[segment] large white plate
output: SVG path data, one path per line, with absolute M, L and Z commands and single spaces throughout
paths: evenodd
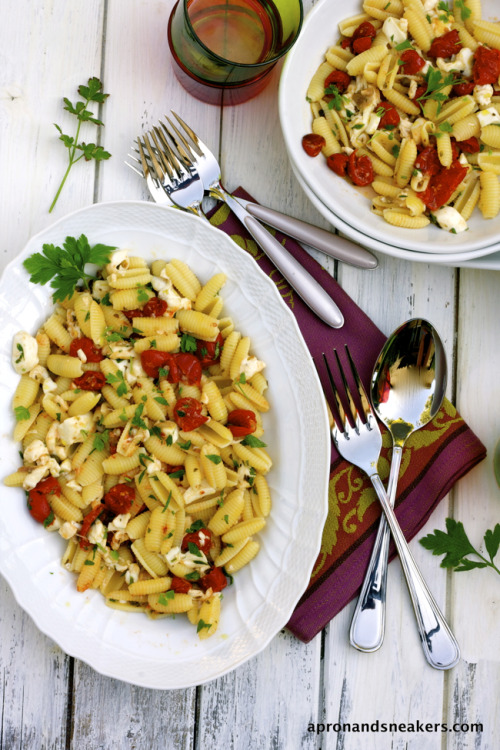
M 346 0 L 336 4 L 326 0 L 319 0 L 306 17 L 298 40 L 287 56 L 280 78 L 279 99 L 280 120 L 287 150 L 292 164 L 305 183 L 334 216 L 368 237 L 367 246 L 372 247 L 370 240 L 410 251 L 439 255 L 467 253 L 484 249 L 487 254 L 493 245 L 500 242 L 500 216 L 492 220 L 484 220 L 477 209 L 474 213 L 467 232 L 454 234 L 438 229 L 432 224 L 423 229 L 413 232 L 389 225 L 370 211 L 370 200 L 358 189 L 329 170 L 323 157 L 314 159 L 307 156 L 301 145 L 302 136 L 311 130 L 310 106 L 304 97 L 311 78 L 324 57 L 324 53 L 337 39 L 337 23 L 343 19 L 361 12 L 361 0 Z M 483 18 L 493 18 L 498 0 L 482 0 Z
M 326 219 L 341 232 L 354 241 L 373 250 L 378 251 L 393 257 L 413 261 L 487 270 L 500 270 L 500 242 L 478 251 L 472 251 L 468 253 L 452 253 L 440 254 L 411 251 L 381 242 L 367 236 L 345 222 L 322 203 L 305 182 L 292 162 L 292 170 L 306 195 L 312 203 L 322 215 Z
M 42 249 L 42 243 L 61 243 L 65 237 L 86 234 L 91 243 L 101 242 L 128 248 L 147 259 L 179 257 L 186 261 L 205 282 L 214 272 L 224 271 L 229 278 L 223 292 L 226 303 L 225 312 L 234 318 L 236 326 L 251 337 L 255 354 L 266 362 L 272 410 L 265 417 L 266 438 L 274 463 L 269 477 L 274 507 L 267 526 L 260 535 L 262 547 L 256 559 L 236 576 L 234 585 L 225 590 L 219 631 L 211 638 L 200 643 L 193 626 L 183 616 L 154 621 L 141 614 L 125 613 L 107 608 L 100 592 L 76 593 L 74 575 L 63 569 L 59 562 L 65 543 L 58 534 L 49 534 L 28 515 L 23 491 L 4 487 L 0 523 L 0 572 L 7 579 L 20 605 L 29 613 L 39 628 L 57 642 L 65 652 L 84 661 L 103 674 L 144 687 L 166 689 L 194 686 L 224 674 L 261 651 L 287 621 L 308 582 L 319 548 L 326 514 L 330 444 L 326 411 L 319 381 L 294 317 L 282 300 L 274 284 L 230 238 L 201 219 L 174 209 L 141 202 L 96 204 L 72 214 L 35 236 L 16 260 L 7 267 L 0 282 L 0 310 L 2 315 L 0 409 L 3 431 L 1 438 L 0 477 L 6 476 L 19 466 L 18 446 L 11 439 L 13 424 L 11 400 L 18 379 L 9 362 L 12 337 L 20 328 L 34 333 L 52 307 L 49 288 L 31 285 L 21 262 L 29 255 Z

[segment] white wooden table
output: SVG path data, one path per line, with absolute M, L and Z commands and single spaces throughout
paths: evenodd
M 84 663 L 68 657 L 21 611 L 5 581 L 0 581 L 1 749 L 6 750 L 141 748 L 269 748 L 284 750 L 307 748 L 458 750 L 499 748 L 500 719 L 500 580 L 492 570 L 448 574 L 415 540 L 410 545 L 461 643 L 462 661 L 448 673 L 433 671 L 424 661 L 398 561 L 390 566 L 388 624 L 384 648 L 372 655 L 362 655 L 347 645 L 352 604 L 307 646 L 287 632 L 280 633 L 260 655 L 224 677 L 201 687 L 174 691 L 145 690 L 99 675 Z M 1 265 L 15 257 L 31 236 L 65 214 L 95 202 L 125 199 L 148 199 L 144 184 L 123 163 L 134 137 L 172 108 L 180 112 L 220 155 L 227 187 L 243 185 L 262 202 L 323 226 L 328 226 L 306 199 L 288 164 L 279 124 L 277 102 L 278 70 L 266 91 L 253 101 L 223 110 L 193 100 L 173 77 L 167 43 L 167 21 L 174 0 L 0 0 L 0 181 Z M 500 431 L 500 355 L 497 336 L 500 317 L 500 276 L 499 272 L 449 268 L 381 257 L 378 269 L 368 274 L 342 265 L 337 271 L 341 285 L 387 334 L 408 317 L 423 316 L 433 321 L 444 339 L 451 372 L 449 396 L 487 446 L 490 456 L 458 484 L 419 536 L 443 525 L 447 515 L 463 521 L 472 541 L 480 545 L 484 531 L 500 520 L 500 490 L 495 484 L 491 456 Z M 47 211 L 65 168 L 66 154 L 52 123 L 73 126 L 62 107 L 62 96 L 75 100 L 77 86 L 96 74 L 111 94 L 105 105 L 102 143 L 114 156 L 98 168 L 80 162 L 73 170 L 52 216 Z M 418 724 L 482 724 L 482 731 L 418 731 Z M 353 731 L 312 734 L 310 723 L 351 724 Z M 356 725 L 376 723 L 403 725 L 390 731 L 355 732 Z M 333 263 L 322 256 L 322 263 L 333 272 Z

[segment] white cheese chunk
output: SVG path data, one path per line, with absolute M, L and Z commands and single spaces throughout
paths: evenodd
M 402 43 L 407 39 L 408 27 L 408 22 L 405 18 L 397 19 L 391 16 L 386 19 L 383 24 L 382 29 L 383 32 L 389 41 L 389 44 L 394 47 Z
M 484 85 L 478 85 L 474 87 L 473 93 L 473 97 L 480 107 L 488 107 L 491 103 L 491 99 L 493 95 L 493 86 L 489 84 Z
M 262 371 L 266 367 L 265 362 L 258 360 L 255 356 L 251 356 L 243 359 L 240 366 L 240 371 L 244 373 L 247 381 L 255 374 Z
M 124 249 L 116 251 L 112 253 L 109 263 L 107 264 L 106 269 L 109 275 L 117 274 L 121 273 L 129 267 L 128 250 Z
M 139 579 L 140 569 L 138 563 L 132 563 L 125 572 L 124 576 L 126 584 L 129 585 L 138 581 Z
M 43 456 L 48 456 L 49 454 L 47 447 L 40 439 L 35 439 L 28 445 L 24 452 L 23 457 L 25 464 L 34 464 Z
M 189 487 L 185 490 L 183 494 L 185 505 L 188 505 L 206 496 L 207 495 L 215 492 L 215 488 L 209 485 L 209 484 L 204 478 L 200 484 L 195 487 Z
M 14 335 L 12 347 L 12 364 L 16 372 L 21 375 L 28 373 L 39 363 L 38 354 L 38 344 L 35 338 L 25 331 L 19 331 Z
M 130 512 L 125 514 L 120 514 L 116 516 L 108 525 L 108 531 L 121 531 L 125 529 L 130 518 Z
M 68 521 L 63 523 L 60 527 L 59 532 L 62 538 L 68 540 L 77 534 L 82 525 L 74 521 L 68 522 Z
M 450 206 L 445 206 L 433 212 L 433 214 L 440 227 L 448 231 L 461 232 L 467 230 L 467 224 L 465 220 L 457 210 Z
M 93 418 L 91 414 L 86 414 L 82 415 L 78 415 L 73 417 L 69 417 L 60 424 L 58 431 L 60 440 L 64 446 L 69 446 L 75 443 L 83 442 L 93 428 Z
M 103 548 L 106 546 L 108 530 L 98 518 L 92 525 L 88 533 L 87 538 L 91 544 L 96 545 Z
M 498 111 L 494 107 L 490 107 L 480 111 L 476 113 L 478 119 L 481 127 L 484 127 L 490 124 L 500 123 L 500 115 Z

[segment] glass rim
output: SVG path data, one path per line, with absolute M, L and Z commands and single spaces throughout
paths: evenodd
M 226 59 L 217 54 L 204 44 L 195 31 L 190 19 L 187 5 L 189 0 L 178 0 L 177 4 L 172 11 L 173 16 L 177 7 L 182 3 L 184 11 L 184 17 L 191 32 L 200 46 L 214 59 L 226 65 L 229 65 L 235 68 L 248 69 L 258 69 L 275 63 L 279 60 L 288 52 L 295 42 L 300 32 L 304 17 L 303 5 L 302 0 L 297 0 L 299 8 L 299 20 L 296 33 L 292 41 L 282 49 L 278 55 L 257 63 L 240 63 Z

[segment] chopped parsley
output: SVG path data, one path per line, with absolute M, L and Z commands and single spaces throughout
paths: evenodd
M 29 409 L 23 406 L 19 406 L 14 409 L 16 421 L 22 421 L 26 420 L 30 418 L 30 413 Z

